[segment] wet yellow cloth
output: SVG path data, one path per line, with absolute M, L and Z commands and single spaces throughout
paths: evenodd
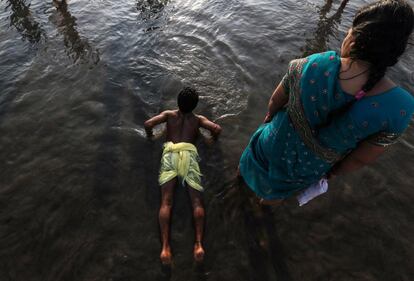
M 193 144 L 184 142 L 178 143 L 168 142 L 164 144 L 164 148 L 162 156 L 159 180 L 159 184 L 162 185 L 169 181 L 178 176 L 182 180 L 183 186 L 185 182 L 191 187 L 199 191 L 203 191 L 203 187 L 201 185 L 201 175 L 198 163 L 198 155 L 197 148 Z

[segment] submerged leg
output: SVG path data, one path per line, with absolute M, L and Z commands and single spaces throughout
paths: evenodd
M 166 183 L 161 186 L 161 204 L 159 212 L 159 220 L 161 235 L 162 246 L 162 250 L 160 256 L 161 262 L 165 265 L 171 264 L 172 258 L 171 250 L 169 240 L 170 229 L 171 217 L 171 213 L 173 201 L 173 194 L 177 181 L 176 177 L 170 181 Z
M 190 187 L 187 188 L 189 192 L 192 204 L 195 230 L 194 256 L 195 262 L 202 262 L 204 258 L 204 250 L 202 244 L 203 235 L 204 227 L 204 222 L 205 212 L 202 201 L 202 193 Z

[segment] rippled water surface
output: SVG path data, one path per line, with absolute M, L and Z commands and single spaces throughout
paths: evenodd
M 303 1 L 249 0 L 206 1 L 198 0 L 99 0 L 81 1 L 0 0 L 0 280 L 52 280 L 238 280 L 412 280 L 414 273 L 414 199 L 413 182 L 414 132 L 411 126 L 400 143 L 394 146 L 374 165 L 349 176 L 335 180 L 327 194 L 300 208 L 293 202 L 277 208 L 265 210 L 262 216 L 251 216 L 251 205 L 240 201 L 239 195 L 223 199 L 221 195 L 232 183 L 238 159 L 250 136 L 265 114 L 267 101 L 291 59 L 315 52 L 331 49 L 337 50 L 357 8 L 366 2 L 361 0 L 345 3 L 316 0 Z M 175 97 L 183 85 L 195 86 L 202 95 L 197 111 L 220 123 L 224 130 L 221 140 L 210 147 L 200 142 L 201 168 L 204 175 L 206 218 L 205 246 L 207 255 L 203 266 L 194 266 L 192 256 L 193 230 L 189 200 L 185 190 L 177 188 L 172 228 L 173 266 L 169 271 L 159 264 L 160 243 L 157 217 L 160 193 L 157 182 L 162 140 L 151 142 L 144 137 L 143 121 L 164 109 L 175 107 Z M 390 73 L 391 78 L 412 92 L 414 53 L 411 47 Z

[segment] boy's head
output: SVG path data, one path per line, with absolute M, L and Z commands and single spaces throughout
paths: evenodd
M 185 87 L 178 95 L 177 99 L 177 103 L 180 111 L 184 113 L 188 113 L 193 111 L 196 107 L 198 102 L 199 97 L 197 92 L 193 88 L 187 87 Z

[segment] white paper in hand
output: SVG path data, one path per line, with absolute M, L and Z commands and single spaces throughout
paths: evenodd
M 297 197 L 298 203 L 299 201 L 299 206 L 302 206 L 307 203 L 311 200 L 320 195 L 324 193 L 328 190 L 328 180 L 325 178 L 320 179 L 318 182 L 311 185 L 300 193 Z

